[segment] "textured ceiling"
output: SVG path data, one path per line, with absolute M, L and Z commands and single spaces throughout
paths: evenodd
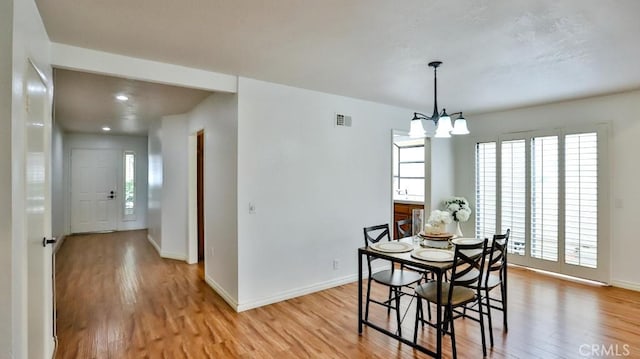
M 161 116 L 186 113 L 208 96 L 210 92 L 106 76 L 66 70 L 56 69 L 54 75 L 55 94 L 54 99 L 55 119 L 65 131 L 91 133 L 100 132 L 103 125 L 111 128 L 113 134 L 125 134 L 146 135 L 150 121 L 158 120 Z M 119 94 L 126 94 L 130 100 L 123 102 L 119 101 L 114 97 Z
M 430 59 L 445 61 L 439 72 L 439 104 L 451 111 L 481 112 L 621 91 L 640 87 L 640 48 L 637 37 L 640 32 L 640 0 L 462 0 L 458 1 L 440 0 L 334 0 L 312 1 L 288 0 L 196 0 L 184 1 L 162 0 L 110 1 L 36 0 L 52 41 L 88 48 L 248 77 L 401 106 L 429 113 L 433 104 L 432 71 L 425 66 Z

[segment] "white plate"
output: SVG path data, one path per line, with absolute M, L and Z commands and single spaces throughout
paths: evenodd
M 454 257 L 454 253 L 452 251 L 435 249 L 418 249 L 410 253 L 412 257 L 422 260 L 436 262 L 442 262 L 453 261 Z
M 455 244 L 453 245 L 459 245 L 457 244 L 464 245 L 475 244 L 480 243 L 484 240 L 477 238 L 457 238 L 452 240 L 451 239 L 451 243 Z
M 393 253 L 399 253 L 412 251 L 414 247 L 412 243 L 401 242 L 395 241 L 387 241 L 385 242 L 380 242 L 370 245 L 369 247 L 374 250 L 382 252 Z

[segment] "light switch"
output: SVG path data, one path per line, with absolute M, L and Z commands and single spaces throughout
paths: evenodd
M 256 209 L 255 207 L 255 203 L 254 205 L 251 201 L 249 204 L 249 214 L 255 214 Z

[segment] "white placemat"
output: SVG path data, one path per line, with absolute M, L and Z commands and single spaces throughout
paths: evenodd
M 454 257 L 454 252 L 446 250 L 434 249 L 422 248 L 424 249 L 418 249 L 412 252 L 411 255 L 413 257 L 421 260 L 437 262 L 442 262 L 453 261 Z
M 452 243 L 456 245 L 460 244 L 461 245 L 465 245 L 481 243 L 484 240 L 477 238 L 454 238 L 456 239 L 452 239 L 451 242 Z
M 395 241 L 388 241 L 384 242 L 379 242 L 368 246 L 372 249 L 380 252 L 393 253 L 397 253 L 408 252 L 414 249 L 414 245 L 411 243 L 401 242 Z

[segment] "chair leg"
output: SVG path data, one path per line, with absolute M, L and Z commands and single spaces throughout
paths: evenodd
M 396 304 L 395 309 L 396 313 L 397 325 L 398 336 L 402 336 L 401 328 L 400 307 L 400 292 L 399 294 L 400 289 L 398 288 L 394 288 L 395 300 Z
M 390 305 L 391 304 L 393 289 L 392 287 L 389 287 L 388 304 Z M 389 306 L 387 308 L 387 315 L 391 315 L 390 314 L 391 307 Z
M 506 283 L 505 281 L 501 287 L 502 306 L 503 310 L 503 323 L 504 331 L 506 332 L 508 331 L 507 318 L 507 288 Z
M 449 319 L 451 327 L 451 333 L 450 331 L 452 350 L 452 355 L 454 359 L 458 358 L 457 357 L 456 341 L 455 336 L 455 332 L 453 315 L 451 306 L 449 307 L 447 311 L 444 312 L 449 313 Z
M 490 339 L 490 344 L 492 348 L 494 345 L 493 330 L 492 325 L 491 306 L 489 294 L 489 290 L 487 289 L 486 288 L 485 293 L 486 303 L 488 319 L 488 323 Z
M 370 277 L 367 283 L 366 303 L 365 310 L 365 321 L 368 321 L 369 308 L 370 296 L 371 284 L 371 280 Z
M 482 297 L 478 296 L 478 304 L 479 316 L 481 332 L 481 336 L 483 352 L 483 357 L 487 357 L 486 342 L 485 333 L 484 320 L 484 316 L 482 307 L 483 307 L 481 298 Z
M 424 318 L 423 316 L 422 301 L 421 297 L 417 296 L 416 318 L 415 320 L 414 331 L 413 343 L 417 345 L 417 342 L 418 322 L 423 320 Z M 421 324 L 424 325 L 424 323 Z

